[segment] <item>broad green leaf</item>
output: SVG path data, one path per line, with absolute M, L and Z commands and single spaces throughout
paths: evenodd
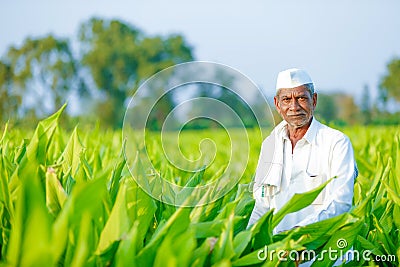
M 192 257 L 193 251 L 196 245 L 196 241 L 191 231 L 186 231 L 179 234 L 169 233 L 164 239 L 158 249 L 154 262 L 154 266 L 189 266 L 190 261 Z M 186 253 L 182 253 L 182 249 L 184 249 Z
M 264 266 L 278 266 L 279 262 L 279 258 L 276 252 L 281 251 L 293 250 L 298 251 L 305 249 L 301 244 L 302 240 L 293 240 L 291 235 L 288 235 L 286 238 L 280 241 L 266 245 L 232 262 L 232 266 L 249 266 L 257 264 L 261 264 L 264 263 Z
M 129 217 L 128 213 L 127 198 L 126 194 L 128 189 L 128 180 L 124 180 L 122 185 L 119 191 L 115 202 L 104 228 L 101 233 L 97 249 L 95 254 L 100 254 L 103 252 L 111 245 L 115 242 L 121 240 L 122 236 L 126 234 L 132 225 L 132 219 L 135 219 Z
M 400 229 L 400 206 L 396 206 L 396 204 L 393 209 L 393 215 L 392 213 L 394 224 L 395 224 L 397 229 Z
M 362 248 L 366 250 L 370 250 L 374 255 L 384 255 L 383 252 L 380 251 L 378 247 L 363 237 L 359 235 L 357 236 L 357 240 L 360 244 Z
M 84 154 L 80 154 L 80 161 L 78 169 L 76 174 L 74 177 L 77 182 L 85 181 L 93 179 L 93 171 Z
M 324 183 L 312 190 L 304 193 L 298 194 L 294 194 L 294 196 L 278 211 L 276 213 L 273 217 L 272 222 L 272 227 L 275 228 L 284 217 L 287 214 L 295 212 L 300 210 L 310 205 L 316 198 L 319 194 L 325 187 L 333 178 L 331 178 Z
M 395 204 L 396 202 L 396 205 L 400 206 L 400 200 L 399 193 L 394 191 L 384 180 L 383 183 L 387 192 L 389 199 L 391 199 Z
M 194 267 L 198 267 L 205 266 L 205 265 L 207 258 L 211 251 L 211 246 L 209 240 L 210 239 L 206 239 L 198 248 L 194 250 L 192 258 L 190 264 L 190 266 Z
M 4 157 L 2 149 L 0 147 L 0 202 L 4 204 L 4 208 L 5 208 L 4 212 L 7 212 L 10 219 L 12 221 L 14 217 L 14 209 L 11 198 L 8 183 L 9 176 L 9 172 L 7 170 L 7 162 L 6 164 L 7 159 Z
M 386 254 L 389 254 L 394 255 L 397 248 L 391 239 L 388 232 L 385 232 L 382 226 L 379 222 L 377 218 L 373 215 L 372 214 L 373 220 L 373 224 L 376 228 L 376 233 L 381 244 Z
M 32 138 L 31 139 L 26 149 L 27 153 L 26 152 L 27 159 L 31 160 L 35 158 L 37 159 L 39 163 L 44 164 L 46 163 L 46 152 L 50 141 L 58 125 L 58 119 L 63 111 L 67 107 L 64 105 L 61 109 L 49 117 L 39 123 Z
M 131 177 L 128 177 L 127 180 L 126 203 L 124 204 L 126 205 L 129 218 L 133 221 L 139 221 L 139 229 L 140 229 L 137 246 L 138 249 L 142 248 L 143 240 L 147 231 L 150 227 L 153 220 L 153 217 L 157 207 L 153 199 L 147 194 L 137 184 Z
M 82 214 L 80 225 L 79 235 L 77 241 L 76 248 L 74 252 L 74 256 L 71 263 L 71 266 L 76 267 L 82 266 L 86 266 L 88 264 L 86 264 L 89 258 L 94 240 L 92 235 L 93 231 L 91 222 L 91 217 L 89 213 L 86 212 Z
M 250 242 L 252 237 L 252 232 L 247 230 L 245 230 L 236 235 L 233 240 L 233 244 L 235 255 L 233 259 L 234 260 L 235 260 L 240 257 L 240 256 L 242 253 L 246 248 Z
M 80 156 L 84 151 L 84 147 L 81 142 L 78 135 L 77 130 L 77 128 L 75 127 L 63 152 L 60 160 L 62 163 L 63 172 L 66 173 L 71 167 L 71 174 L 74 176 L 77 170 L 80 163 Z
M 302 244 L 311 250 L 315 250 L 326 242 L 327 242 L 331 235 L 335 233 L 339 229 L 347 224 L 356 222 L 357 218 L 356 220 L 351 214 L 345 213 L 340 215 L 308 225 L 292 229 L 288 231 L 283 232 L 273 236 L 274 242 L 284 239 L 289 234 L 296 240 L 302 238 L 303 242 Z
M 119 190 L 120 182 L 122 178 L 122 172 L 125 166 L 126 166 L 125 163 L 126 163 L 124 158 L 123 158 L 121 159 L 120 159 L 112 171 L 111 178 L 109 184 L 110 184 L 109 189 L 110 197 L 113 203 L 114 202 L 115 202 L 118 190 Z
M 125 237 L 123 237 L 120 243 L 117 251 L 115 255 L 115 266 L 118 267 L 130 266 L 134 267 L 137 266 L 135 259 L 138 252 L 137 244 L 140 242 L 139 237 L 139 233 L 140 229 L 138 228 L 139 224 L 139 221 L 135 221 L 131 228 Z
M 262 216 L 254 225 L 252 225 L 250 229 L 252 233 L 253 239 L 253 249 L 258 249 L 262 247 L 271 243 L 272 239 L 272 225 L 273 211 L 275 210 L 270 210 Z
M 49 231 L 51 224 L 51 219 L 46 207 L 45 200 L 45 195 L 40 184 L 35 165 L 31 165 L 28 169 L 26 166 L 20 174 L 21 178 L 21 187 L 19 191 L 16 208 L 15 219 L 12 225 L 11 231 L 10 242 L 7 251 L 6 259 L 9 264 L 16 266 L 30 266 L 34 265 L 41 266 L 50 266 L 54 264 L 54 259 L 51 248 L 52 242 L 51 232 Z
M 225 218 L 223 219 L 215 219 L 211 221 L 202 222 L 198 223 L 191 222 L 190 226 L 189 227 L 195 234 L 196 238 L 200 238 L 215 237 L 220 236 L 223 230 L 226 219 Z M 243 221 L 243 217 L 235 216 L 234 219 L 234 225 L 238 224 L 239 222 Z
M 234 214 L 232 213 L 227 219 L 224 225 L 224 228 L 216 243 L 213 251 L 211 257 L 211 263 L 214 264 L 224 260 L 224 259 L 228 259 L 228 260 L 232 259 L 235 255 L 235 253 L 233 245 L 233 232 Z
M 224 220 L 214 220 L 212 221 L 196 223 L 191 223 L 190 227 L 193 231 L 195 234 L 196 238 L 200 238 L 213 237 L 219 236 L 221 234 L 224 224 Z
M 136 259 L 139 266 L 149 266 L 153 265 L 156 254 L 159 246 L 164 238 L 168 235 L 178 235 L 183 232 L 187 231 L 189 224 L 189 214 L 190 210 L 187 208 L 180 208 L 164 223 L 159 225 L 156 232 L 153 235 L 150 241 L 146 245 L 139 253 Z
M 46 205 L 52 215 L 57 216 L 60 211 L 62 208 L 67 198 L 67 195 L 60 183 L 58 179 L 56 174 L 52 168 L 48 168 L 47 172 L 46 173 Z
M 321 253 L 318 254 L 312 266 L 329 266 L 333 265 L 336 261 L 342 255 L 352 247 L 358 235 L 361 226 L 363 222 L 361 219 L 357 221 L 346 225 L 339 229 L 334 233 L 332 235 L 328 241 L 324 246 Z M 331 251 L 336 250 L 336 254 L 332 252 L 332 258 L 327 252 Z

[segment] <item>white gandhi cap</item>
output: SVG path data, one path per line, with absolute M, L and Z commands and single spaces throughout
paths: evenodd
M 295 68 L 291 68 L 280 72 L 278 75 L 276 85 L 276 91 L 277 91 L 282 88 L 293 88 L 306 84 L 313 83 L 312 79 L 311 78 L 305 70 Z

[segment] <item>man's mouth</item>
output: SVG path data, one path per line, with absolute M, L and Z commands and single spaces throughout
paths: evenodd
M 302 117 L 306 115 L 307 114 L 295 114 L 293 115 L 287 115 L 290 117 L 296 117 L 294 118 L 298 117 Z

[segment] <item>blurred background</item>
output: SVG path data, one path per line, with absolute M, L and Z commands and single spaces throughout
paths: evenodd
M 84 124 L 97 123 L 103 127 L 121 128 L 127 101 L 143 82 L 157 72 L 172 65 L 193 60 L 212 61 L 228 65 L 242 72 L 261 88 L 266 98 L 272 103 L 276 76 L 279 71 L 292 67 L 305 68 L 313 78 L 319 96 L 316 116 L 325 123 L 343 126 L 347 125 L 396 124 L 400 123 L 400 19 L 398 15 L 400 2 L 394 0 L 374 1 L 293 1 L 210 1 L 102 1 L 19 1 L 2 1 L 0 13 L 0 121 L 22 127 L 34 127 L 38 120 L 54 112 L 67 102 L 67 113 L 62 122 L 69 129 L 77 123 Z M 178 91 L 162 99 L 154 116 L 156 122 L 151 127 L 157 128 L 167 115 L 179 102 Z M 243 104 L 228 93 L 217 93 L 211 86 L 209 90 L 199 88 L 198 95 L 213 97 L 236 107 Z M 198 124 L 193 123 L 187 128 L 199 128 Z M 200 127 L 213 126 L 203 122 Z

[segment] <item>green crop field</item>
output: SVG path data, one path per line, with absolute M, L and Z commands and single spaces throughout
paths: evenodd
M 239 183 L 229 193 L 207 205 L 192 207 L 176 207 L 152 198 L 142 190 L 130 173 L 124 155 L 121 131 L 102 131 L 96 128 L 90 130 L 77 128 L 69 133 L 58 126 L 61 111 L 40 122 L 34 132 L 4 127 L 4 132 L 0 141 L 0 265 L 5 266 L 248 266 L 252 265 L 275 266 L 296 266 L 290 255 L 260 259 L 260 251 L 266 248 L 270 251 L 315 251 L 318 258 L 313 266 L 330 266 L 336 261 L 322 253 L 331 248 L 342 253 L 351 248 L 357 251 L 368 251 L 368 257 L 348 262 L 348 266 L 398 266 L 400 254 L 400 127 L 362 127 L 341 129 L 352 139 L 359 171 L 359 175 L 355 183 L 354 206 L 350 212 L 327 220 L 274 235 L 272 230 L 286 214 L 300 209 L 311 203 L 322 189 L 324 185 L 312 191 L 296 196 L 277 213 L 269 212 L 249 229 L 245 229 L 254 204 L 249 186 L 257 161 L 261 139 L 249 138 L 250 156 L 248 164 Z M 193 187 L 214 179 L 219 172 L 223 172 L 227 155 L 225 151 L 217 151 L 210 167 L 191 175 L 169 167 L 164 161 L 158 141 L 154 137 L 154 143 L 149 142 L 148 154 L 163 177 L 178 184 Z M 198 146 L 202 136 L 215 136 L 214 143 L 226 147 L 226 134 L 188 131 L 181 133 L 180 149 L 187 158 L 196 158 L 200 156 Z M 138 160 L 131 165 L 133 174 L 141 175 L 147 171 Z M 190 193 L 174 192 L 181 198 L 191 198 Z M 231 160 L 234 164 L 241 154 L 236 150 Z M 149 178 L 147 186 L 154 188 L 157 184 Z M 250 130 L 250 137 L 258 135 Z M 231 172 L 231 176 L 242 174 Z

